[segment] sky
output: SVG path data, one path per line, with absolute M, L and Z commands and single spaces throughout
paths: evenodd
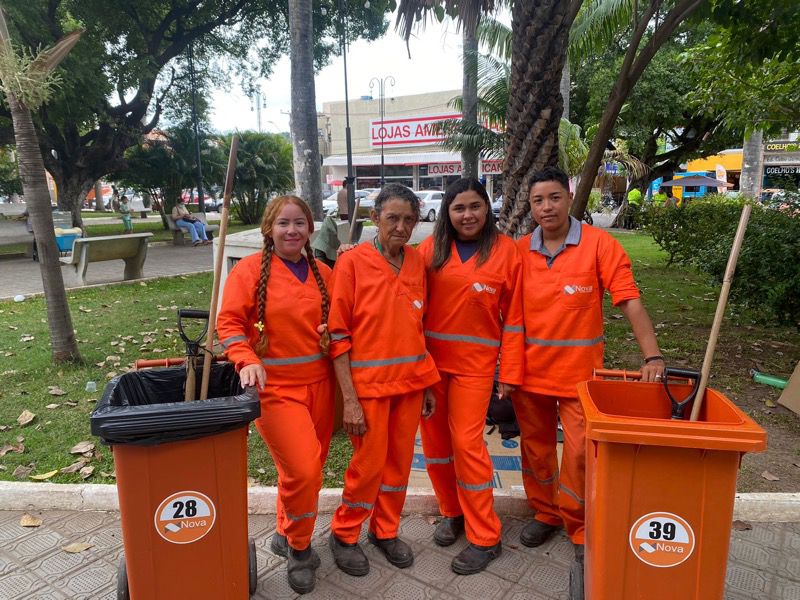
M 395 16 L 391 15 L 385 36 L 373 42 L 359 40 L 351 43 L 347 57 L 349 95 L 351 99 L 370 94 L 369 84 L 370 78 L 391 75 L 395 78 L 396 86 L 387 88 L 386 97 L 399 96 L 462 88 L 461 37 L 452 21 L 438 22 L 429 20 L 425 29 L 417 31 L 410 41 L 411 56 L 409 60 L 405 42 L 394 28 Z M 290 63 L 287 55 L 275 66 L 271 79 L 261 81 L 261 89 L 267 107 L 262 109 L 262 132 L 280 132 L 289 130 L 290 90 Z M 213 100 L 212 129 L 222 132 L 257 128 L 257 116 L 248 98 L 235 83 L 230 91 L 214 93 Z M 315 80 L 317 110 L 321 111 L 323 102 L 344 100 L 344 73 L 342 57 L 336 57 L 318 73 Z

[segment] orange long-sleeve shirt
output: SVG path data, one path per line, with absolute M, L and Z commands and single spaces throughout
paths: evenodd
M 522 261 L 515 243 L 509 238 L 501 234 L 497 238 L 487 261 L 478 267 L 476 254 L 463 263 L 453 242 L 449 261 L 438 271 L 431 267 L 433 256 L 433 238 L 429 237 L 420 244 L 418 250 L 425 260 L 428 276 L 428 306 L 424 322 L 427 347 L 440 371 L 457 374 L 494 376 L 499 353 L 500 357 L 499 381 L 517 386 L 522 383 L 524 368 L 524 341 L 522 295 Z
M 553 258 L 534 248 L 541 248 L 541 234 L 536 231 L 516 241 L 523 259 L 525 346 L 525 375 L 522 387 L 525 391 L 564 397 L 576 397 L 576 384 L 590 378 L 593 370 L 603 366 L 604 336 L 602 300 L 606 289 L 610 292 L 614 305 L 640 296 L 632 275 L 630 260 L 621 245 L 605 231 L 574 221 L 564 246 Z
M 313 274 L 310 270 L 306 282 L 301 282 L 277 256 L 273 256 L 267 286 L 267 296 L 264 325 L 268 340 L 267 354 L 259 358 L 254 349 L 259 337 L 255 324 L 259 321 L 257 313 L 257 289 L 261 266 L 261 252 L 244 258 L 237 263 L 228 275 L 223 294 L 222 305 L 217 318 L 217 332 L 230 360 L 235 363 L 238 370 L 247 365 L 262 363 L 266 369 L 268 385 L 306 385 L 332 376 L 332 366 L 328 357 L 323 356 L 319 346 L 320 336 L 317 329 L 321 322 L 321 295 Z M 332 271 L 325 265 L 317 262 L 323 281 L 328 282 Z
M 349 351 L 352 378 L 358 396 L 370 398 L 392 396 L 423 389 L 439 380 L 435 364 L 426 349 L 422 324 L 425 305 L 425 267 L 421 256 L 410 245 L 404 248 L 405 255 L 400 273 L 396 275 L 383 257 L 372 244 L 362 244 L 338 258 L 331 282 L 331 308 L 329 320 L 332 359 Z

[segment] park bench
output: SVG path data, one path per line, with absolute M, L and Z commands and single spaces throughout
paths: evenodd
M 62 265 L 70 265 L 74 267 L 81 285 L 86 285 L 85 277 L 89 263 L 122 259 L 125 263 L 124 280 L 138 279 L 143 277 L 143 267 L 146 257 L 149 239 L 154 234 L 147 232 L 121 235 L 80 238 L 74 240 L 71 256 L 59 259 Z
M 173 245 L 183 246 L 185 243 L 184 235 L 191 235 L 187 227 L 179 227 L 175 222 L 171 215 L 165 215 L 167 220 L 168 226 L 173 235 Z M 208 239 L 212 239 L 214 232 L 219 230 L 219 226 L 214 224 L 211 225 L 207 224 L 205 213 L 199 212 L 192 215 L 202 221 L 205 225 L 205 229 Z
M 32 256 L 33 252 L 34 238 L 32 232 L 30 232 L 24 218 L 0 218 L 0 245 L 4 246 L 9 245 L 22 244 L 26 244 L 26 256 Z

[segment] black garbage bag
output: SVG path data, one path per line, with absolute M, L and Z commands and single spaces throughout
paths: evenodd
M 129 372 L 113 379 L 107 385 L 101 399 L 91 416 L 91 432 L 105 444 L 126 444 L 151 445 L 193 439 L 230 431 L 245 425 L 260 416 L 260 403 L 256 389 L 252 387 L 242 391 L 233 363 L 214 363 L 211 369 L 208 400 L 184 402 L 185 367 L 177 367 Z

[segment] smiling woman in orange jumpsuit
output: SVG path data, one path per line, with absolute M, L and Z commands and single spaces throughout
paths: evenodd
M 370 242 L 361 244 L 338 258 L 331 281 L 330 352 L 343 398 L 343 424 L 355 450 L 346 472 L 341 504 L 332 518 L 329 543 L 337 566 L 349 575 L 362 576 L 369 572 L 369 561 L 358 544 L 362 524 L 371 515 L 368 539 L 381 550 L 389 562 L 401 569 L 410 566 L 414 559 L 412 549 L 397 536 L 413 456 L 414 440 L 421 413 L 427 417 L 433 410 L 432 396 L 426 396 L 423 403 L 424 390 L 439 379 L 434 362 L 426 350 L 422 324 L 426 301 L 424 261 L 407 243 L 419 218 L 419 201 L 411 190 L 399 184 L 387 184 L 378 195 L 371 215 L 379 234 Z
M 605 290 L 609 291 L 612 302 L 630 322 L 644 359 L 641 369 L 643 382 L 662 379 L 665 366 L 650 319 L 643 305 L 632 275 L 630 260 L 619 243 L 605 231 L 579 222 L 570 216 L 572 200 L 567 177 L 560 169 L 549 167 L 532 176 L 530 187 L 531 214 L 538 225 L 532 233 L 517 240 L 524 264 L 525 377 L 522 386 L 514 396 L 513 401 L 521 432 L 523 480 L 529 504 L 535 512 L 535 519 L 522 529 L 520 539 L 525 546 L 534 547 L 543 544 L 562 524 L 575 547 L 575 558 L 570 570 L 570 600 L 583 600 L 583 569 L 585 470 L 585 426 L 583 410 L 577 397 L 576 384 L 591 378 L 593 369 L 603 367 L 604 334 L 602 303 Z M 557 420 L 560 416 L 564 437 L 564 444 L 560 471 L 556 451 Z
M 421 432 L 426 464 L 443 518 L 436 527 L 433 540 L 440 546 L 452 545 L 464 529 L 470 544 L 450 563 L 453 572 L 466 575 L 480 572 L 501 553 L 501 524 L 493 508 L 493 466 L 483 439 L 486 417 L 499 356 L 499 394 L 506 397 L 523 381 L 524 341 L 522 306 L 522 264 L 515 242 L 496 230 L 488 195 L 480 182 L 474 179 L 460 179 L 447 188 L 433 235 L 419 246 L 428 270 L 428 308 L 425 318 L 426 344 L 443 379 L 432 388 L 436 402 L 436 414 L 422 422 Z
M 316 517 L 318 496 L 322 483 L 322 467 L 327 456 L 333 423 L 334 387 L 331 363 L 327 356 L 329 337 L 325 328 L 329 304 L 326 285 L 331 270 L 314 259 L 308 241 L 313 228 L 312 214 L 304 201 L 294 196 L 283 196 L 272 200 L 266 209 L 261 226 L 264 243 L 262 252 L 241 259 L 228 275 L 217 323 L 218 334 L 231 362 L 235 363 L 243 387 L 258 385 L 261 402 L 261 417 L 254 422 L 269 449 L 278 472 L 277 526 L 271 544 L 272 551 L 288 558 L 288 581 L 294 591 L 303 594 L 313 590 L 320 559 L 310 545 Z

